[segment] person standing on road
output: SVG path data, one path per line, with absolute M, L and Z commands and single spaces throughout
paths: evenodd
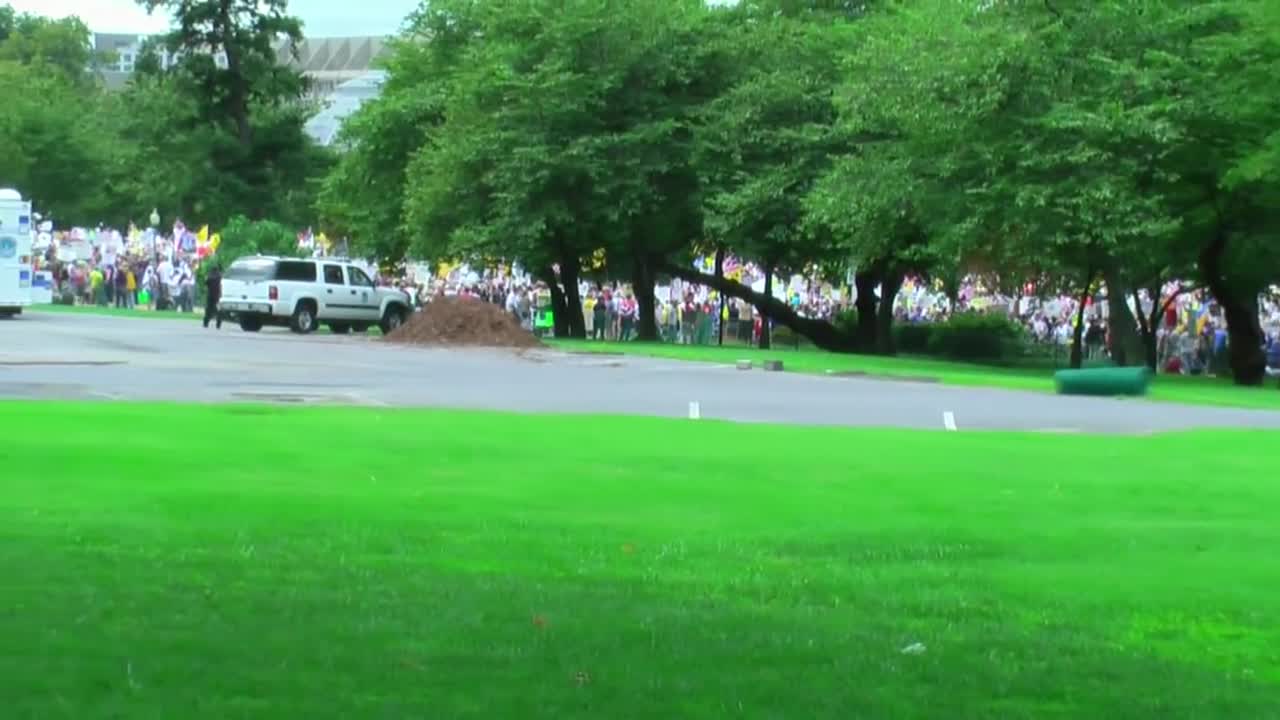
M 217 308 L 221 296 L 222 286 L 222 275 L 219 267 L 215 264 L 210 269 L 205 281 L 206 289 L 206 297 L 205 312 L 202 325 L 207 328 L 212 318 L 215 322 L 215 328 L 220 330 L 222 319 Z

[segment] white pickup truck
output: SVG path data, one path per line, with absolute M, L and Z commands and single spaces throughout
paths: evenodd
M 397 328 L 409 317 L 411 305 L 407 295 L 397 289 L 377 287 L 366 272 L 344 258 L 312 258 L 306 259 L 253 256 L 236 259 L 224 273 L 218 312 L 238 321 L 243 331 L 256 332 L 266 325 L 283 325 L 300 334 L 311 333 L 323 322 L 335 333 L 362 332 L 377 324 L 385 334 Z

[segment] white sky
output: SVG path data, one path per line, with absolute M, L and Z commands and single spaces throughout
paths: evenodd
M 419 6 L 419 0 L 296 0 L 290 0 L 289 11 L 305 21 L 304 34 L 313 37 L 384 35 L 394 34 L 405 17 Z M 19 12 L 34 13 L 54 17 L 79 16 L 93 31 L 146 34 L 166 31 L 169 23 L 167 17 L 151 16 L 134 0 L 0 0 L 11 5 Z

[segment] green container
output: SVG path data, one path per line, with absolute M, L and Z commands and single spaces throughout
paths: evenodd
M 1063 370 L 1055 373 L 1054 379 L 1058 394 L 1069 395 L 1108 396 L 1142 396 L 1146 394 L 1151 380 L 1151 371 L 1145 367 L 1111 367 L 1105 368 L 1074 370 Z

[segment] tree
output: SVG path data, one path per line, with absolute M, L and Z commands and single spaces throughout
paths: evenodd
M 0 96 L 7 98 L 4 112 L 0 114 L 0 186 L 17 188 L 26 196 L 33 199 L 42 213 L 62 223 L 88 224 L 95 221 L 110 203 L 109 163 L 114 149 L 110 142 L 104 144 L 103 117 L 97 114 L 96 95 L 87 94 L 60 74 L 43 72 L 38 65 L 25 65 L 13 62 L 0 62 Z
M 232 218 L 220 232 L 221 242 L 218 248 L 219 257 L 232 261 L 240 257 L 258 254 L 276 256 L 301 256 L 302 252 L 298 247 L 297 237 L 293 230 L 286 226 L 274 221 L 253 221 L 241 215 Z
M 909 5 L 889 5 L 858 22 L 859 34 L 841 61 L 845 79 L 836 93 L 843 131 L 851 137 L 866 139 L 838 158 L 806 201 L 810 222 L 829 227 L 855 269 L 857 325 L 853 342 L 858 349 L 893 352 L 893 303 L 907 273 L 958 275 L 963 257 L 974 254 L 969 239 L 989 232 L 968 213 L 962 187 L 981 176 L 982 148 L 975 137 L 1003 96 L 1007 82 L 1000 70 L 1019 49 L 1020 37 L 991 26 L 980 8 L 962 3 L 928 2 Z
M 305 99 L 306 79 L 277 56 L 277 47 L 287 49 L 301 40 L 301 22 L 286 13 L 286 0 L 142 0 L 148 10 L 172 12 L 176 29 L 165 38 L 165 48 L 175 60 L 146 91 L 164 90 L 173 93 L 177 103 L 184 106 L 167 131 L 187 134 L 192 144 L 201 146 L 199 163 L 187 163 L 202 170 L 198 180 L 203 196 L 177 211 L 191 211 L 221 223 L 239 211 L 256 218 L 301 219 L 310 213 L 316 188 L 310 180 L 323 173 L 329 157 L 307 137 L 303 125 L 315 109 Z M 154 72 L 156 63 L 145 63 Z
M 95 65 L 101 58 L 96 57 L 87 43 L 89 29 L 76 17 L 53 19 L 38 15 L 18 14 L 7 4 L 0 7 L 0 62 L 14 62 L 52 72 L 81 89 L 85 89 L 92 84 Z
M 548 1 L 514 5 L 487 5 L 462 1 L 430 3 L 419 22 L 448 29 L 446 49 L 450 54 L 442 106 L 445 119 L 415 156 L 407 171 L 406 215 L 419 232 L 417 250 L 423 256 L 517 260 L 548 283 L 568 334 L 585 334 L 577 286 L 583 260 L 606 246 L 611 269 L 630 270 L 640 306 L 640 338 L 656 339 L 653 285 L 662 260 L 700 235 L 695 209 L 697 183 L 691 168 L 691 111 L 704 87 L 698 69 L 705 58 L 705 47 L 697 42 L 707 10 L 700 2 L 554 3 Z
M 780 17 L 756 17 L 750 14 L 742 19 L 729 15 L 732 23 L 722 39 L 727 57 L 725 89 L 699 109 L 695 128 L 697 151 L 693 159 L 700 178 L 706 244 L 758 260 L 765 270 L 765 296 L 771 296 L 774 273 L 801 271 L 835 260 L 841 255 L 827 227 L 805 223 L 805 201 L 817 180 L 828 171 L 833 158 L 851 152 L 855 142 L 838 124 L 838 112 L 831 95 L 840 81 L 839 57 L 851 39 L 847 26 Z M 823 345 L 844 346 L 834 328 L 797 323 L 798 315 L 785 304 L 755 303 L 764 316 L 810 335 Z M 737 298 L 752 299 L 746 288 L 724 283 Z M 767 345 L 768 333 L 762 333 L 761 342 Z
M 404 36 L 393 42 L 390 56 L 386 63 L 387 77 L 378 96 L 366 103 L 343 123 L 337 142 L 339 156 L 331 171 L 325 176 L 316 207 L 326 227 L 349 237 L 355 251 L 393 266 L 404 260 L 416 233 L 406 218 L 407 169 L 416 152 L 425 146 L 444 119 L 444 97 L 449 77 L 458 68 L 459 28 L 426 10 L 413 15 Z

